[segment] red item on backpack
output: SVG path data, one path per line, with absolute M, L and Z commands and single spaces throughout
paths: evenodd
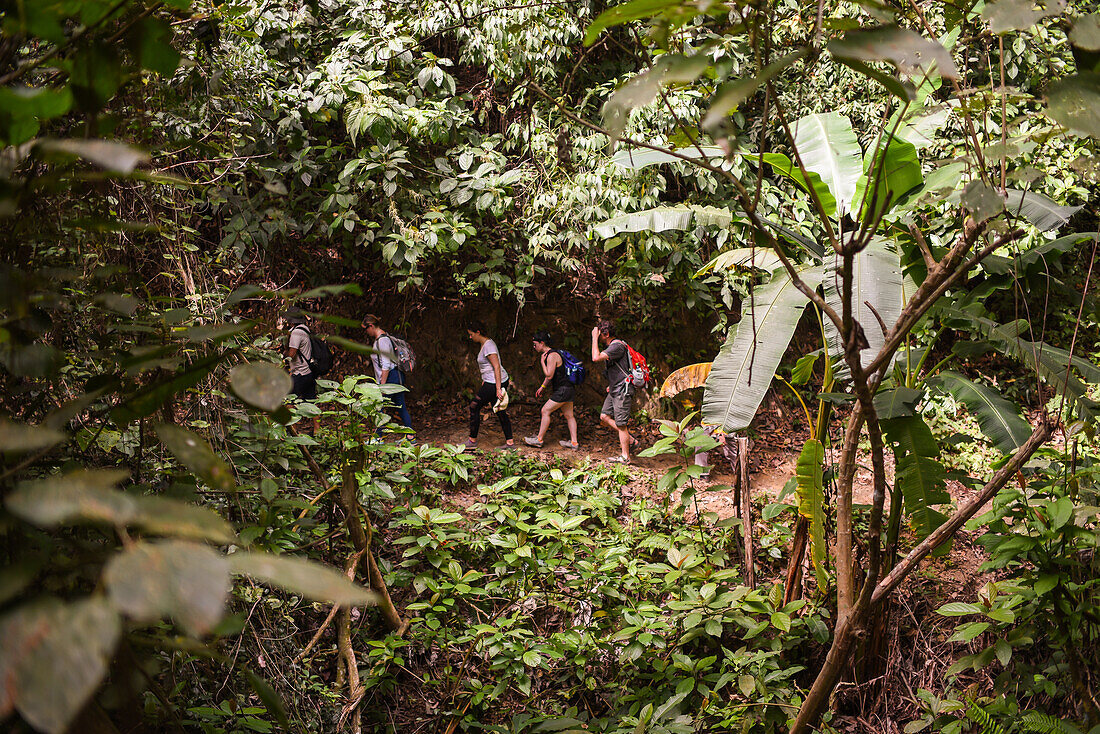
M 649 385 L 652 381 L 650 369 L 644 356 L 634 349 L 624 341 L 630 357 L 631 367 L 630 380 L 634 386 L 639 388 Z

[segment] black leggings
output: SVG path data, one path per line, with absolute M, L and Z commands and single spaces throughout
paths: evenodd
M 484 406 L 494 404 L 496 400 L 496 383 L 483 382 L 470 404 L 469 434 L 471 438 L 477 438 L 481 420 L 481 411 Z M 505 409 L 496 413 L 506 440 L 512 440 L 513 436 L 510 420 Z M 502 384 L 502 388 L 507 389 L 509 383 L 506 379 Z

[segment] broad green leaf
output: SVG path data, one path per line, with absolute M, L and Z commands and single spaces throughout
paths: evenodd
M 1049 2 L 1045 8 L 1038 8 L 1032 0 L 999 0 L 986 6 L 981 13 L 982 18 L 989 22 L 992 33 L 999 34 L 1028 29 L 1044 18 L 1060 14 L 1065 3 Z
M 129 523 L 149 534 L 207 541 L 220 544 L 230 544 L 237 541 L 231 525 L 211 508 L 187 503 L 180 500 L 157 496 L 133 496 L 133 500 L 136 504 L 136 510 Z
M 951 498 L 946 489 L 946 472 L 939 460 L 939 448 L 932 433 L 920 415 L 911 416 L 880 421 L 886 441 L 893 446 L 895 461 L 895 479 L 900 489 L 909 523 L 918 539 L 923 539 L 947 520 L 946 515 L 938 510 L 936 506 L 950 504 Z M 938 551 L 943 553 L 950 547 L 949 543 L 939 546 Z
M 228 556 L 232 573 L 247 575 L 254 579 L 312 599 L 347 606 L 376 605 L 378 597 L 375 593 L 354 583 L 337 570 L 306 559 L 240 551 Z
M 740 675 L 738 678 L 738 687 L 741 693 L 746 697 L 753 697 L 756 691 L 756 680 L 754 676 L 750 675 Z
M 825 525 L 826 519 L 823 474 L 825 453 L 823 444 L 815 439 L 808 439 L 805 444 L 796 464 L 797 491 L 799 502 L 798 513 L 810 522 L 811 557 L 819 584 L 823 583 L 825 579 L 824 560 L 827 551 L 825 537 Z
M 881 420 L 909 417 L 915 414 L 916 406 L 924 396 L 924 391 L 902 386 L 893 389 L 881 391 L 874 396 L 873 402 L 877 416 Z
M 292 380 L 288 373 L 281 366 L 268 362 L 255 362 L 236 366 L 230 372 L 230 385 L 235 395 L 247 404 L 268 412 L 273 412 L 283 406 L 285 398 L 292 388 Z
M 630 79 L 609 98 L 603 107 L 602 112 L 604 125 L 613 141 L 619 137 L 627 125 L 631 111 L 645 106 L 653 102 L 662 87 L 672 84 L 690 83 L 700 76 L 710 65 L 710 60 L 706 53 L 688 57 L 681 54 L 668 54 L 659 58 L 651 68 Z
M 98 596 L 68 604 L 55 600 L 23 605 L 0 620 L 0 681 L 0 712 L 9 711 L 13 706 L 32 727 L 50 734 L 60 734 L 68 730 L 69 725 L 105 677 L 120 633 L 120 623 L 117 613 L 104 598 Z
M 101 522 L 113 524 L 127 524 L 136 514 L 136 504 L 133 497 L 112 488 L 128 476 L 128 472 L 117 470 L 80 470 L 74 472 L 22 483 L 5 500 L 6 509 L 22 519 L 42 527 L 49 528 L 80 522 Z
M 180 330 L 188 341 L 194 343 L 201 343 L 205 342 L 218 343 L 232 336 L 243 334 L 254 326 L 254 322 L 247 321 L 240 323 L 224 323 L 195 326 Z
M 1069 36 L 1071 43 L 1079 48 L 1092 51 L 1100 51 L 1100 14 L 1093 13 L 1079 17 L 1075 21 Z
M 587 46 L 592 44 L 603 30 L 636 20 L 652 17 L 670 8 L 674 8 L 683 5 L 682 0 L 632 0 L 625 3 L 614 6 L 602 12 L 590 25 L 585 34 L 584 43 Z
M 723 120 L 729 113 L 754 94 L 757 90 L 793 64 L 808 54 L 809 48 L 803 48 L 786 55 L 764 67 L 760 72 L 747 78 L 722 84 L 717 90 L 709 108 L 702 121 L 703 128 L 710 130 Z
M 155 430 L 162 443 L 175 455 L 177 459 L 214 489 L 229 491 L 235 488 L 236 484 L 232 470 L 224 460 L 214 454 L 204 439 L 189 431 L 171 424 L 160 423 L 155 425 Z
M 660 207 L 613 217 L 593 227 L 591 231 L 598 236 L 606 238 L 622 232 L 661 232 L 675 230 L 684 230 L 700 226 L 709 226 L 728 227 L 735 217 L 728 209 L 690 205 Z
M 767 285 L 758 286 L 743 304 L 741 320 L 730 332 L 725 344 L 714 362 L 704 390 L 703 422 L 720 426 L 727 432 L 742 430 L 750 424 L 770 384 L 807 302 L 806 296 L 797 290 L 786 271 L 779 271 Z M 810 269 L 800 272 L 800 278 L 811 288 L 816 288 L 822 276 L 819 269 Z
M 149 160 L 148 153 L 116 141 L 88 139 L 46 139 L 38 141 L 35 145 L 38 150 L 49 153 L 62 153 L 82 158 L 108 171 L 123 174 L 129 174 L 139 165 Z
M 283 700 L 266 679 L 258 675 L 246 666 L 240 666 L 243 674 L 250 686 L 270 712 L 274 715 L 285 731 L 290 731 L 290 726 L 288 716 Z
M 804 169 L 818 175 L 836 200 L 837 216 L 842 217 L 850 211 L 858 181 L 863 172 L 862 152 L 849 119 L 838 113 L 832 112 L 805 116 L 796 121 L 793 128 L 794 143 Z
M 1022 216 L 1043 232 L 1055 229 L 1067 223 L 1073 215 L 1083 208 L 1083 206 L 1060 206 L 1044 195 L 1037 192 L 1010 189 L 1006 191 L 1007 196 L 1005 205 L 1009 213 L 1015 216 Z
M 883 26 L 878 28 L 848 32 L 843 39 L 832 40 L 828 45 L 829 53 L 841 59 L 850 59 L 867 62 L 883 61 L 891 63 L 902 72 L 919 77 L 934 70 L 944 77 L 958 78 L 958 71 L 948 52 L 940 43 L 925 38 L 914 31 L 894 26 Z
M 170 540 L 150 543 L 138 543 L 112 558 L 105 567 L 104 578 L 110 599 L 118 610 L 139 623 L 151 623 L 170 616 L 192 636 L 200 636 L 211 630 L 223 617 L 230 587 L 229 566 L 226 558 L 207 546 L 187 541 Z
M 900 258 L 885 241 L 875 237 L 870 244 L 853 258 L 851 287 L 852 293 L 853 316 L 863 329 L 869 347 L 860 351 L 861 366 L 865 367 L 874 359 L 885 344 L 885 338 L 879 316 L 888 330 L 894 326 L 904 306 L 904 292 Z M 841 286 L 843 261 L 835 254 L 826 269 L 823 281 L 826 302 L 839 314 L 843 312 Z M 843 355 L 843 339 L 832 320 L 826 319 L 825 324 L 829 354 Z M 850 374 L 846 364 L 842 363 L 837 372 L 838 378 L 848 379 Z
M 870 221 L 877 219 L 891 209 L 896 202 L 922 185 L 924 180 L 915 146 L 904 139 L 893 137 L 888 139 L 888 144 L 873 151 L 873 156 L 868 156 L 865 174 L 858 180 L 854 199 L 859 204 L 859 220 Z M 874 183 L 874 187 L 868 188 L 870 183 Z
M 667 163 L 686 163 L 683 159 L 663 151 L 657 151 L 646 149 L 629 148 L 617 151 L 612 158 L 612 163 L 621 168 L 633 170 L 639 170 L 649 166 Z M 717 146 L 700 146 L 700 148 L 693 147 L 681 148 L 674 152 L 693 160 L 708 161 L 716 159 L 724 159 L 726 155 L 724 150 Z
M 990 626 L 990 622 L 972 622 L 960 626 L 948 641 L 951 642 L 969 642 L 984 632 Z
M 1058 530 L 1066 525 L 1072 517 L 1074 509 L 1073 501 L 1068 497 L 1063 496 L 1054 501 L 1049 507 L 1051 529 Z
M 135 26 L 130 36 L 138 61 L 143 68 L 154 71 L 163 76 L 171 76 L 178 66 L 181 58 L 172 46 L 172 28 L 166 20 L 156 17 L 147 17 Z
M 975 416 L 984 435 L 989 438 L 996 448 L 1004 454 L 1011 453 L 1024 444 L 1030 436 L 1032 431 L 1029 425 L 1019 414 L 1018 406 L 1004 399 L 991 387 L 974 382 L 953 371 L 945 371 L 937 375 L 932 384 L 936 385 L 964 403 Z
M 59 431 L 44 427 L 15 422 L 0 417 L 0 452 L 24 453 L 50 447 L 65 440 L 65 435 Z
M 1005 204 L 1004 200 L 996 190 L 980 179 L 975 179 L 967 184 L 960 196 L 960 203 L 968 210 L 975 221 L 982 221 L 996 216 L 1004 210 Z
M 831 217 L 836 215 L 837 207 L 836 199 L 831 189 L 817 173 L 811 170 L 808 176 L 804 176 L 802 171 L 788 156 L 778 153 L 763 153 L 762 158 L 776 173 L 790 178 L 805 191 L 809 192 L 813 190 L 816 194 L 826 215 Z
M 1087 136 L 1100 137 L 1100 73 L 1092 71 L 1085 71 L 1052 82 L 1047 88 L 1048 113 L 1053 119 L 1076 133 Z
M 980 606 L 973 603 L 955 602 L 951 602 L 941 606 L 936 610 L 938 614 L 945 616 L 965 616 L 973 614 L 983 614 L 985 610 Z

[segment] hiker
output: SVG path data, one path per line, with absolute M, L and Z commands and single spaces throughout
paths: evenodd
M 314 400 L 316 396 L 316 377 L 309 363 L 313 358 L 310 331 L 305 313 L 295 308 L 287 311 L 280 320 L 279 327 L 289 329 L 287 356 L 289 363 L 289 370 L 292 381 L 291 394 L 300 400 Z M 319 430 L 319 418 L 315 415 L 312 420 L 313 433 L 317 434 Z
M 511 423 L 507 413 L 507 388 L 509 384 L 509 375 L 501 363 L 499 351 L 494 341 L 487 336 L 484 325 L 479 321 L 472 321 L 467 326 L 468 337 L 481 346 L 476 357 L 482 383 L 470 404 L 469 438 L 465 444 L 471 448 L 476 447 L 481 418 L 481 408 L 491 404 L 498 417 L 506 442 L 504 447 L 509 448 L 514 446 Z
M 393 340 L 381 326 L 379 317 L 373 314 L 367 314 L 363 320 L 363 326 L 372 341 L 372 347 L 377 351 L 371 355 L 371 361 L 378 384 L 393 384 L 407 386 L 406 377 L 396 361 L 397 351 Z M 387 398 L 392 407 L 396 408 L 401 424 L 406 428 L 411 430 L 412 426 L 411 416 L 407 406 L 406 397 L 407 393 L 403 391 L 388 395 Z
M 629 434 L 628 427 L 632 406 L 634 388 L 629 378 L 631 371 L 630 355 L 625 342 L 617 338 L 613 323 L 608 320 L 602 320 L 592 331 L 592 362 L 607 362 L 606 373 L 608 384 L 607 395 L 601 409 L 600 421 L 618 434 L 621 455 L 612 459 L 613 462 L 630 463 L 630 447 L 636 440 Z M 602 352 L 600 349 L 601 342 L 606 345 Z
M 292 380 L 291 394 L 303 400 L 312 400 L 316 398 L 316 378 L 309 363 L 312 358 L 312 348 L 310 340 L 310 331 L 305 314 L 297 310 L 288 310 L 281 320 L 283 328 L 289 328 L 289 333 L 287 357 L 289 361 L 289 369 Z
M 546 330 L 533 334 L 533 347 L 540 356 L 540 363 L 545 378 L 536 392 L 536 397 L 541 397 L 543 392 L 549 388 L 550 392 L 549 398 L 541 408 L 541 420 L 537 436 L 524 438 L 525 444 L 541 448 L 550 423 L 552 413 L 560 408 L 568 426 L 570 437 L 570 441 L 560 440 L 559 445 L 566 448 L 575 449 L 579 448 L 577 423 L 573 411 L 575 388 L 567 375 L 565 362 L 560 352 L 553 348 L 551 336 Z

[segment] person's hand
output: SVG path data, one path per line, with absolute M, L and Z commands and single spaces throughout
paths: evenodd
M 541 397 L 542 394 L 545 387 L 541 385 L 537 388 L 535 393 L 536 397 Z
M 609 386 L 605 388 L 605 392 L 609 393 L 610 392 L 610 388 Z
M 597 326 L 592 328 L 592 335 L 593 339 L 597 339 L 600 333 L 599 327 Z
M 504 393 L 504 391 L 502 387 L 498 386 L 496 390 L 496 395 L 498 400 L 503 399 Z

